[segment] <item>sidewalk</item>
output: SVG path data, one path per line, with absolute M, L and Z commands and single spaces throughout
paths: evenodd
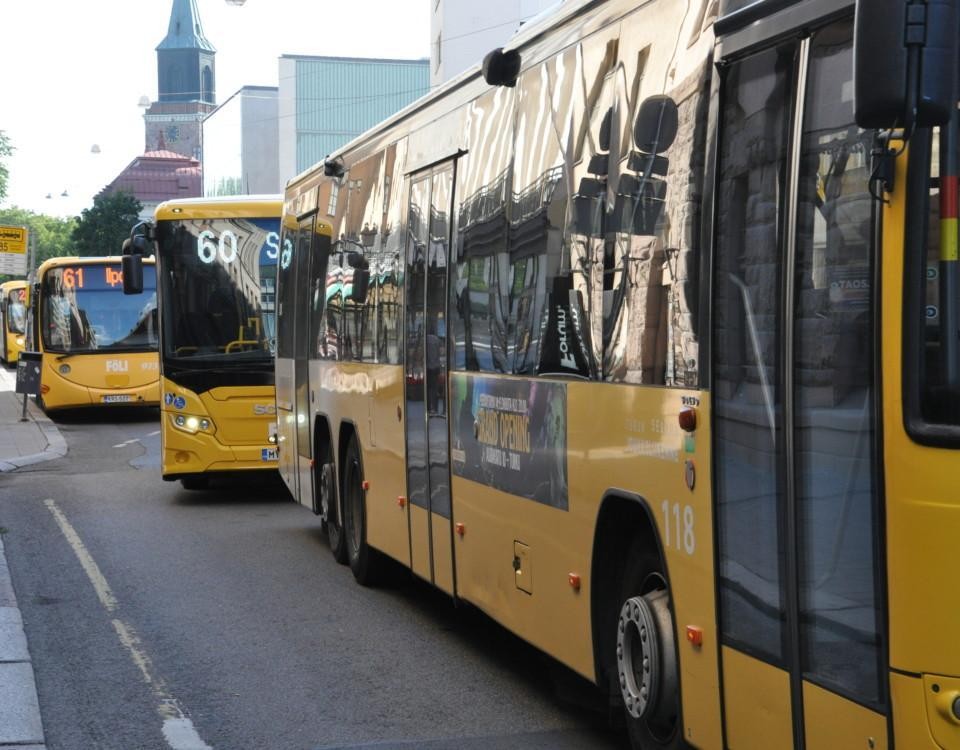
M 33 399 L 27 399 L 27 421 L 21 421 L 23 410 L 23 395 L 14 393 L 15 371 L 0 365 L 0 473 L 15 470 L 21 467 L 64 456 L 66 452 L 66 444 L 56 427 L 35 403 Z
M 34 674 L 23 624 L 6 561 L 2 533 L 0 533 L 0 750 L 45 750 L 44 737 Z M 0 473 L 14 471 L 21 467 L 64 456 L 67 451 L 66 443 L 56 427 L 29 398 L 27 405 L 27 420 L 22 422 L 23 396 L 15 393 L 15 372 L 0 364 Z

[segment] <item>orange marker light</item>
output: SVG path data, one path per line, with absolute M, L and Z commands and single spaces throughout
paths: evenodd
M 455 524 L 455 531 L 458 536 L 463 537 L 465 533 L 465 525 L 459 522 Z
M 365 491 L 369 490 L 370 486 L 370 485 L 369 481 L 365 480 L 361 483 L 361 488 Z
M 696 429 L 697 423 L 697 413 L 695 408 L 691 407 L 683 407 L 679 413 L 678 419 L 681 429 L 687 432 L 692 432 Z
M 404 508 L 406 504 L 406 497 L 404 496 L 398 496 L 397 501 L 397 503 L 400 508 Z
M 568 573 L 568 581 L 570 585 L 574 591 L 579 591 L 581 587 L 581 579 L 579 575 L 575 573 Z
M 702 628 L 696 626 L 688 625 L 686 629 L 686 638 L 693 646 L 698 648 L 702 646 L 703 640 L 703 632 Z

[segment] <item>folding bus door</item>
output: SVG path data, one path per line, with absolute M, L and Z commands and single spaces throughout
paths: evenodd
M 854 125 L 852 93 L 852 21 L 848 18 L 767 49 L 728 60 L 722 66 L 714 279 L 712 372 L 720 618 L 726 742 L 730 748 L 789 748 L 815 750 L 888 747 L 886 646 L 884 642 L 879 434 L 876 413 L 876 299 L 873 293 L 877 256 L 874 204 L 868 191 L 870 136 Z
M 454 163 L 449 162 L 411 176 L 407 222 L 405 404 L 411 567 L 415 573 L 448 593 L 454 594 L 449 451 L 447 374 L 448 364 L 446 309 L 454 177 Z

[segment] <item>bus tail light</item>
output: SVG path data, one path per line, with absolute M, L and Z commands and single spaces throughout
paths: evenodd
M 695 408 L 691 407 L 685 407 L 679 412 L 678 419 L 681 429 L 687 432 L 692 432 L 696 429 L 697 423 L 697 412 Z

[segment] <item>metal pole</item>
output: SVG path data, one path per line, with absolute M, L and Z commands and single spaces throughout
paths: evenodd
M 32 284 L 35 266 L 36 254 L 36 249 L 35 245 L 36 241 L 35 233 L 28 228 L 28 246 L 27 271 L 28 296 L 30 292 L 29 286 Z M 27 407 L 28 395 L 25 391 L 23 395 L 21 422 L 28 421 L 27 414 Z M 35 302 L 34 298 L 30 297 L 31 307 Z M 24 327 L 26 334 L 26 325 Z M 26 313 L 24 319 L 26 320 Z M 18 361 L 18 367 L 20 366 Z

